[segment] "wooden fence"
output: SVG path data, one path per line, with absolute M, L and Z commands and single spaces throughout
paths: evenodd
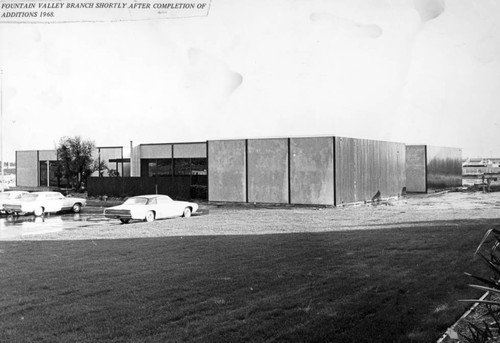
M 191 176 L 167 176 L 158 178 L 150 177 L 91 177 L 88 179 L 87 190 L 89 196 L 129 197 L 130 196 L 150 194 L 164 194 L 169 195 L 172 199 L 185 200 L 193 199 L 206 200 L 207 196 L 206 186 L 194 185 L 191 184 L 192 180 Z

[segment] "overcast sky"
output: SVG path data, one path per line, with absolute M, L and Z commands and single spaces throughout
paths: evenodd
M 288 0 L 212 0 L 208 17 L 124 22 L 49 24 L 0 24 L 0 66 L 3 70 L 4 159 L 14 161 L 16 150 L 53 149 L 61 137 L 78 135 L 95 141 L 98 146 L 128 146 L 131 139 L 134 144 L 197 141 L 212 139 L 332 135 L 463 148 L 463 156 L 500 156 L 500 0 Z

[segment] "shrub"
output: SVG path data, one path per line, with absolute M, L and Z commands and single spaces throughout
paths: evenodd
M 500 301 L 495 300 L 500 296 L 500 230 L 494 228 L 487 231 L 475 252 L 474 256 L 480 258 L 487 266 L 492 273 L 490 277 L 485 277 L 473 275 L 466 273 L 465 274 L 484 284 L 484 285 L 471 284 L 470 287 L 483 291 L 488 292 L 491 297 L 479 300 L 462 300 L 460 301 L 482 304 L 486 307 L 486 311 L 482 319 L 479 323 L 468 322 L 468 334 L 461 334 L 462 337 L 469 342 L 496 342 L 500 341 Z

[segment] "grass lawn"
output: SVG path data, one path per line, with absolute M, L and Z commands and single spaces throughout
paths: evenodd
M 472 260 L 473 252 L 486 230 L 497 222 L 484 220 L 464 222 L 430 222 L 419 228 L 269 235 L 168 237 L 163 238 L 83 241 L 34 241 L 0 242 L 0 342 L 164 342 L 168 341 L 223 342 L 433 342 L 465 311 L 465 305 L 455 301 L 463 298 L 478 297 L 481 293 L 468 288 L 464 271 L 483 273 L 481 264 Z

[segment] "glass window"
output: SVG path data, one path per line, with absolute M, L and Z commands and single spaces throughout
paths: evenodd
M 175 175 L 191 175 L 190 160 L 189 158 L 179 158 L 174 160 L 174 166 L 175 170 L 174 171 Z
M 158 159 L 157 162 L 157 176 L 167 176 L 172 175 L 172 163 L 171 159 Z
M 172 175 L 172 164 L 171 159 L 141 159 L 141 176 L 155 177 L 158 176 L 167 176 Z
M 159 205 L 160 204 L 163 204 L 172 202 L 172 199 L 170 197 L 166 196 L 163 196 L 158 198 L 157 197 Z
M 58 161 L 48 161 L 48 165 L 46 161 L 40 161 L 40 186 L 50 186 L 57 187 L 60 185 L 61 175 L 60 169 Z
M 148 201 L 148 199 L 147 198 L 139 197 L 133 197 L 128 199 L 122 204 L 125 205 L 146 205 Z
M 207 158 L 194 158 L 192 159 L 191 160 L 191 165 L 192 175 L 207 175 L 207 168 L 208 170 L 207 162 Z
M 207 175 L 207 158 L 179 158 L 174 160 L 174 175 Z
M 40 181 L 39 179 L 40 186 L 48 186 L 47 181 L 47 162 L 45 161 L 40 161 Z
M 60 184 L 60 175 L 61 173 L 59 169 L 59 163 L 56 161 L 50 161 L 49 164 L 49 186 L 58 187 Z
M 63 196 L 57 193 L 48 193 L 50 194 L 46 194 L 46 198 L 49 199 L 61 199 L 62 197 Z
M 37 199 L 38 198 L 38 194 L 30 193 L 24 195 L 23 194 L 22 199 L 28 201 L 33 201 Z
M 150 177 L 152 177 L 156 176 L 157 172 L 157 165 L 156 161 L 150 161 L 148 164 L 148 176 Z

